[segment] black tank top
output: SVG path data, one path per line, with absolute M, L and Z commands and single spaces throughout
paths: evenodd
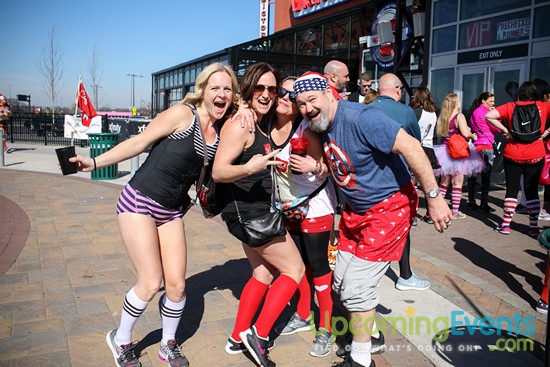
M 204 149 L 199 125 L 194 119 L 192 123 L 186 130 L 173 133 L 166 137 L 159 140 L 153 145 L 147 158 L 129 182 L 132 187 L 167 208 L 176 209 L 189 202 L 188 191 L 198 178 L 202 166 L 204 162 L 203 156 Z M 218 146 L 219 138 L 217 134 L 213 145 L 207 145 L 208 159 L 212 161 Z
M 236 212 L 234 199 L 236 199 L 240 212 L 263 210 L 269 211 L 271 204 L 272 180 L 269 168 L 243 178 L 230 184 L 224 185 L 224 199 L 225 206 L 223 210 L 224 213 L 232 213 Z M 264 144 L 269 144 L 269 139 L 260 132 L 256 126 L 254 143 L 247 149 L 234 161 L 234 165 L 244 164 L 250 160 L 255 154 L 265 154 Z

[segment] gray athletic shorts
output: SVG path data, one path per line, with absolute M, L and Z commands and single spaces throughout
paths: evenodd
M 348 311 L 355 311 L 360 312 L 372 310 L 378 305 L 380 297 L 378 289 L 381 280 L 388 268 L 390 262 L 372 262 L 358 258 L 349 252 L 342 251 L 338 251 L 333 277 L 333 290 L 340 295 L 340 299 Z

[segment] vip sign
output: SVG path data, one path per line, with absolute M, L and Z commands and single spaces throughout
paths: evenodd
M 367 37 L 367 45 L 375 62 L 382 68 L 391 68 L 394 64 L 394 53 L 393 51 L 395 40 L 396 19 L 396 3 L 389 3 L 380 10 L 371 26 L 371 36 Z M 407 41 L 412 35 L 412 29 L 404 19 L 401 25 L 402 29 L 402 50 L 406 50 Z
M 260 0 L 260 17 L 259 32 L 259 36 L 260 38 L 265 37 L 268 35 L 269 27 L 269 4 L 268 0 Z

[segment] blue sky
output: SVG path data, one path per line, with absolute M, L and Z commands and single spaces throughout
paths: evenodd
M 258 38 L 260 0 L 226 0 L 216 1 L 168 0 L 142 1 L 112 0 L 77 1 L 61 0 L 13 0 L 3 2 L 1 14 L 2 36 L 0 59 L 0 93 L 13 98 L 18 94 L 31 95 L 32 105 L 51 106 L 43 87 L 44 79 L 38 65 L 49 40 L 49 32 L 55 25 L 59 43 L 59 49 L 63 54 L 61 66 L 63 73 L 57 105 L 72 107 L 80 73 L 83 78 L 85 87 L 91 98 L 90 67 L 94 46 L 97 50 L 102 78 L 100 83 L 99 102 L 100 107 L 125 108 L 131 105 L 131 78 L 127 74 L 143 75 L 135 78 L 135 99 L 138 106 L 141 100 L 150 101 L 151 89 L 151 74 L 164 69 L 240 43 Z

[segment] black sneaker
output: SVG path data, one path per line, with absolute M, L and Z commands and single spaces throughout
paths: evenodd
M 380 330 L 378 337 L 371 336 L 371 354 L 380 354 L 384 353 L 386 347 L 385 344 L 385 339 L 383 334 Z M 336 352 L 336 355 L 341 358 L 348 356 L 351 350 L 351 344 L 353 337 L 350 332 L 346 337 L 344 345 L 339 346 Z
M 344 361 L 338 364 L 333 365 L 333 367 L 365 367 L 365 366 L 359 363 L 354 361 L 352 357 L 349 354 L 344 360 Z M 371 359 L 371 363 L 370 363 L 369 367 L 376 367 L 375 361 Z
M 227 342 L 224 349 L 225 349 L 226 353 L 231 354 L 233 355 L 242 353 L 247 352 L 247 348 L 246 347 L 242 342 L 238 342 L 234 340 L 230 337 Z M 268 350 L 272 350 L 275 346 L 274 344 L 274 340 L 269 340 L 268 346 Z
M 275 363 L 269 359 L 268 353 L 269 353 L 268 349 L 269 339 L 264 339 L 259 337 L 256 332 L 256 329 L 253 325 L 252 327 L 240 333 L 239 334 L 244 344 L 254 359 L 259 365 L 261 367 L 276 367 Z
M 124 345 L 119 345 L 115 344 L 115 339 L 117 328 L 109 332 L 106 336 L 106 341 L 112 353 L 117 367 L 141 367 L 142 365 L 139 360 L 136 356 L 134 352 L 135 344 L 133 343 L 128 344 Z
M 167 362 L 169 367 L 189 367 L 189 362 L 185 355 L 182 353 L 180 348 L 174 339 L 170 339 L 164 346 L 161 342 L 160 348 L 158 354 L 159 359 L 165 362 Z
M 492 213 L 496 211 L 497 210 L 493 208 L 486 204 L 484 205 L 480 205 L 477 210 L 478 212 L 483 213 Z
M 467 202 L 467 205 L 466 206 L 468 210 L 478 210 L 479 208 L 479 206 L 474 202 Z

